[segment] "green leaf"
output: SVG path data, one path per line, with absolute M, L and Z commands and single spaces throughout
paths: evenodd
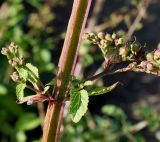
M 7 94 L 8 92 L 7 87 L 5 87 L 5 86 L 0 84 L 0 95 L 2 95 L 2 96 Z
M 16 95 L 18 100 L 22 100 L 24 96 L 24 90 L 26 86 L 26 84 L 20 83 L 22 84 L 18 84 L 16 87 Z
M 115 87 L 120 83 L 118 82 L 117 82 L 112 85 L 108 87 L 97 87 L 89 91 L 88 90 L 88 95 L 91 96 L 101 95 L 109 92 L 113 90 L 114 88 L 115 90 Z
M 39 78 L 38 68 L 34 66 L 30 63 L 27 63 L 26 66 L 28 70 L 28 79 L 27 77 L 28 81 L 29 81 L 33 84 L 35 84 L 36 83 L 38 78 Z
M 50 86 L 47 86 L 43 89 L 45 90 L 41 93 L 43 94 L 47 94 L 45 93 L 49 90 Z
M 89 86 L 93 85 L 93 81 L 89 80 L 84 82 L 84 86 Z
M 70 111 L 71 117 L 73 121 L 73 122 L 77 123 L 86 112 L 88 108 L 88 104 L 89 100 L 88 93 L 86 90 L 80 90 L 80 91 L 75 88 L 72 88 L 70 91 L 70 100 L 71 102 L 70 107 Z
M 57 80 L 53 79 L 51 81 L 45 85 L 46 86 L 54 86 L 55 85 L 55 81 Z
M 25 131 L 34 129 L 40 125 L 40 118 L 39 118 L 33 113 L 26 113 L 28 114 L 23 114 L 17 122 L 16 125 L 16 129 L 19 131 Z
M 28 73 L 28 71 L 26 69 L 22 68 L 18 69 L 17 70 L 21 79 L 25 81 L 27 81 Z
M 38 68 L 34 66 L 30 63 L 27 63 L 26 65 L 31 72 L 38 78 L 39 78 Z
M 123 110 L 120 108 L 114 105 L 105 105 L 104 107 L 103 105 L 102 111 L 104 114 L 115 117 L 121 119 L 126 119 L 126 116 Z

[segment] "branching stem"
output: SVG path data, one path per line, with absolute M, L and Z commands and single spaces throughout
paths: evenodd
M 91 2 L 93 0 L 74 0 L 74 2 L 71 15 L 69 22 L 65 39 L 63 47 L 58 66 L 58 71 L 56 79 L 56 83 L 55 88 L 52 95 L 56 100 L 56 102 L 55 103 L 51 102 L 49 104 L 44 124 L 43 135 L 43 142 L 56 142 L 59 140 L 61 124 L 63 116 L 63 112 L 65 103 L 66 92 L 69 84 L 69 81 L 70 77 L 74 70 L 77 57 L 78 53 L 79 42 L 85 26 L 87 19 Z

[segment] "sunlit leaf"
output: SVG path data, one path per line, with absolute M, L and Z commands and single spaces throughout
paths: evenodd
M 21 68 L 19 69 L 18 70 L 18 71 L 20 78 L 24 80 L 25 82 L 27 79 L 28 75 L 28 71 L 26 69 L 22 68 Z
M 86 90 L 80 90 L 80 91 L 74 88 L 73 87 L 70 91 L 71 98 L 70 111 L 71 117 L 74 122 L 77 123 L 86 112 L 88 108 L 88 100 L 89 102 L 88 94 Z
M 91 96 L 101 95 L 109 92 L 113 90 L 114 88 L 115 90 L 115 87 L 120 83 L 118 82 L 117 82 L 112 85 L 108 87 L 96 87 L 93 89 L 89 91 L 88 90 L 88 95 Z
M 37 82 L 37 80 L 39 77 L 38 68 L 34 66 L 30 63 L 28 63 L 26 64 L 28 71 L 28 79 L 27 77 L 28 81 L 29 81 L 33 84 Z
M 16 87 L 16 95 L 18 100 L 22 100 L 24 96 L 24 90 L 26 86 L 26 84 L 20 83 L 22 84 L 18 84 Z

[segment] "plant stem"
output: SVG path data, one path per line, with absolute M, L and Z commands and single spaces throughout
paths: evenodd
M 43 142 L 57 142 L 59 138 L 60 134 L 60 129 L 63 116 L 63 112 L 64 108 L 66 92 L 69 84 L 70 75 L 73 73 L 78 53 L 79 42 L 85 26 L 87 19 L 91 2 L 93 0 L 74 0 L 74 2 L 71 15 L 68 26 L 66 36 L 63 47 L 58 66 L 59 68 L 57 76 L 56 84 L 55 88 L 53 92 L 53 97 L 57 100 L 55 103 L 51 102 L 49 104 L 45 120 L 43 132 Z

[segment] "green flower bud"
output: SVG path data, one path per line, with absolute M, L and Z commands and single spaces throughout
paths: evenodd
M 154 60 L 157 60 L 155 61 L 160 60 L 160 50 L 158 48 L 154 53 Z
M 101 32 L 100 32 L 97 34 L 98 38 L 103 39 L 105 39 L 105 33 Z
M 11 76 L 12 80 L 16 82 L 17 81 L 19 80 L 19 76 L 17 72 L 13 72 L 13 74 Z
M 89 35 L 90 39 L 94 39 L 96 36 L 97 35 L 93 33 L 89 33 Z
M 100 47 L 104 48 L 103 49 L 107 47 L 107 41 L 103 39 L 100 41 Z
M 119 38 L 118 40 L 118 44 L 121 44 L 119 45 L 124 44 L 124 39 L 123 38 Z
M 89 39 L 90 35 L 87 33 L 85 33 L 82 37 L 82 39 Z
M 136 43 L 133 43 L 129 46 L 131 46 L 131 51 L 133 54 L 137 54 L 137 52 L 139 52 L 141 48 L 140 44 Z
M 154 61 L 154 54 L 155 53 L 151 52 L 146 55 L 146 59 L 149 61 Z
M 11 66 L 13 62 L 10 58 L 10 60 L 8 60 L 8 62 Z
M 113 41 L 110 34 L 106 34 L 105 37 L 105 38 L 107 41 L 111 41 L 112 42 Z
M 125 47 L 120 47 L 119 50 L 119 55 L 121 55 L 123 60 L 126 60 L 126 58 L 129 52 L 129 51 L 130 50 Z
M 111 37 L 112 37 L 113 40 L 116 39 L 117 36 L 114 32 Z

